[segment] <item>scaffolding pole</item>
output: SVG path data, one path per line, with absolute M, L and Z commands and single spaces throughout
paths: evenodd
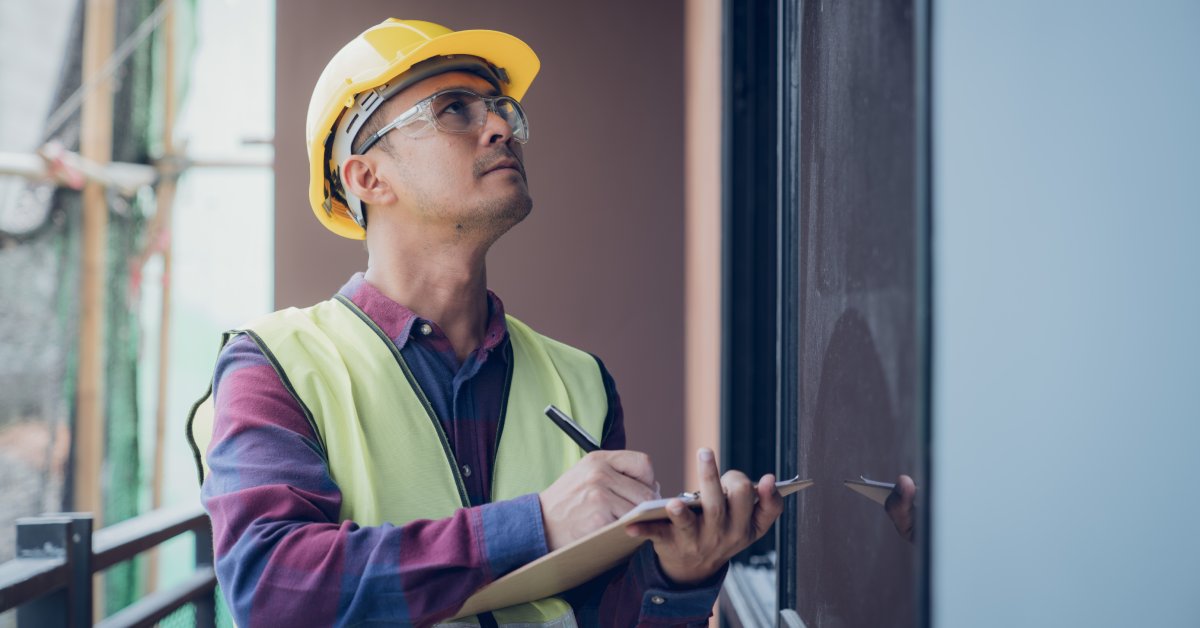
M 96 527 L 102 527 L 103 507 L 100 482 L 104 437 L 104 317 L 107 268 L 108 210 L 104 185 L 90 180 L 83 189 L 81 302 L 79 345 L 76 437 L 73 492 L 75 510 L 93 513 Z M 94 95 L 83 102 L 81 126 L 81 156 L 102 166 L 111 160 L 113 103 L 111 78 L 103 78 Z M 89 0 L 86 7 L 83 59 L 85 81 L 96 75 L 112 51 L 115 31 L 115 0 Z
M 95 528 L 103 526 L 103 505 L 101 487 L 101 474 L 104 451 L 105 391 L 104 317 L 108 238 L 108 211 L 105 188 L 96 181 L 89 181 L 83 189 L 81 298 L 73 485 L 74 507 L 77 511 L 92 513 Z M 95 90 L 84 99 L 81 114 L 80 152 L 84 158 L 102 166 L 111 162 L 113 125 L 113 79 L 102 71 L 113 52 L 116 22 L 115 0 L 88 0 L 86 5 L 83 50 L 83 83 L 97 81 Z M 96 617 L 103 617 L 103 596 L 94 596 Z M 102 581 L 98 575 L 95 582 L 98 588 Z

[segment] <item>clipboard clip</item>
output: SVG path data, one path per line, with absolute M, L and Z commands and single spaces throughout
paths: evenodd
M 687 503 L 699 501 L 700 497 L 700 491 L 682 492 L 676 497 Z M 802 480 L 798 474 L 794 478 L 784 481 L 776 483 L 776 489 L 785 488 L 793 484 L 800 483 Z M 753 483 L 752 487 L 757 490 L 757 483 Z

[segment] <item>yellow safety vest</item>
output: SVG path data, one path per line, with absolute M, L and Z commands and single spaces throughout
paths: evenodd
M 437 416 L 396 346 L 372 320 L 348 299 L 340 296 L 305 309 L 290 308 L 266 316 L 241 329 L 225 333 L 222 344 L 243 332 L 259 346 L 304 412 L 319 437 L 333 479 L 343 494 L 340 518 L 363 526 L 400 525 L 414 520 L 446 518 L 469 504 L 459 469 Z M 510 315 L 505 319 L 513 351 L 492 479 L 492 499 L 505 500 L 545 489 L 586 454 L 542 414 L 549 403 L 567 412 L 591 434 L 601 435 L 608 409 L 600 368 L 592 356 L 539 334 Z M 571 606 L 559 597 L 552 597 L 493 611 L 499 625 L 570 628 L 576 625 Z M 211 439 L 213 416 L 211 388 L 189 415 L 188 432 L 202 481 L 208 470 L 204 455 Z M 476 617 L 465 617 L 444 625 L 479 625 Z

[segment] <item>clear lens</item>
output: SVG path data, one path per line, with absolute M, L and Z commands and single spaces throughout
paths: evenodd
M 438 125 L 443 130 L 454 133 L 465 133 L 482 126 L 486 118 L 487 108 L 480 96 L 469 92 L 461 91 L 452 91 L 440 94 L 432 101 L 431 108 Z
M 508 96 L 486 98 L 472 92 L 463 90 L 452 90 L 434 95 L 430 101 L 418 103 L 404 121 L 397 120 L 397 126 L 407 137 L 418 138 L 427 136 L 435 127 L 445 132 L 458 134 L 476 132 L 484 126 L 489 111 L 493 111 L 509 125 L 514 139 L 521 143 L 527 142 L 529 136 L 527 120 L 519 104 Z
M 496 100 L 495 106 L 497 114 L 501 116 L 508 124 L 512 130 L 513 136 L 517 141 L 523 143 L 527 141 L 529 136 L 528 129 L 528 125 L 523 111 L 515 100 L 508 97 L 501 97 Z
M 430 109 L 438 127 L 445 132 L 456 133 L 467 133 L 476 131 L 485 125 L 489 109 L 493 110 L 511 127 L 514 138 L 523 143 L 528 140 L 528 127 L 523 113 L 516 101 L 506 96 L 486 98 L 472 92 L 455 90 L 439 94 L 430 102 Z

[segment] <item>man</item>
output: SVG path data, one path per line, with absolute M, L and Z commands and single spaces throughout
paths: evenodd
M 499 298 L 487 290 L 486 255 L 492 243 L 528 214 L 532 206 L 522 159 L 529 126 L 519 103 L 540 65 L 531 49 L 515 37 L 492 31 L 451 31 L 433 23 L 392 19 L 370 28 L 335 55 L 315 88 L 308 115 L 312 205 L 319 220 L 337 234 L 366 240 L 369 263 L 330 300 L 307 309 L 279 311 L 227 335 L 213 376 L 211 425 L 200 410 L 190 422 L 201 470 L 204 501 L 213 521 L 218 578 L 239 625 L 430 624 L 449 619 L 473 592 L 512 570 L 610 523 L 641 501 L 658 497 L 649 457 L 625 449 L 623 413 L 612 379 L 597 358 L 540 335 L 506 313 Z M 455 622 L 530 626 L 706 624 L 729 558 L 765 533 L 783 508 L 771 475 L 754 486 L 738 471 L 719 476 L 710 450 L 699 451 L 702 514 L 671 501 L 669 521 L 631 525 L 627 533 L 649 540 L 627 563 L 570 592 Z M 586 454 L 540 412 L 553 402 L 602 440 L 602 451 Z

